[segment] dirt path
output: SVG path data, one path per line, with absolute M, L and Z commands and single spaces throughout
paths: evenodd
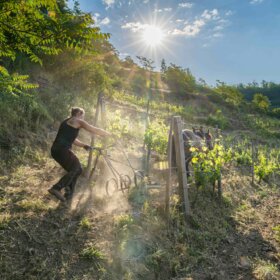
M 279 187 L 271 187 L 264 185 L 252 187 L 247 176 L 227 176 L 224 182 L 224 197 L 220 204 L 209 190 L 200 190 L 198 199 L 193 208 L 193 223 L 187 227 L 182 223 L 182 216 L 177 204 L 176 196 L 172 197 L 170 224 L 168 226 L 163 217 L 163 205 L 162 201 L 164 188 L 147 192 L 145 188 L 135 189 L 126 197 L 120 193 L 110 198 L 104 196 L 104 184 L 93 184 L 81 177 L 74 199 L 71 204 L 61 204 L 48 194 L 47 190 L 63 172 L 50 158 L 43 155 L 39 163 L 31 165 L 27 164 L 20 166 L 7 176 L 0 177 L 0 271 L 1 279 L 55 279 L 59 280 L 64 279 L 106 279 L 110 280 L 129 279 L 137 280 L 162 279 L 192 279 L 196 280 L 211 279 L 225 280 L 246 279 L 278 279 L 279 273 L 280 248 L 277 232 L 273 230 L 279 223 L 279 206 L 280 196 Z M 191 188 L 190 199 L 196 194 Z

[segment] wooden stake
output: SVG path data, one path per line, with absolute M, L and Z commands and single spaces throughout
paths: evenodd
M 169 222 L 169 214 L 170 190 L 171 185 L 172 167 L 172 147 L 173 141 L 172 137 L 173 131 L 173 120 L 171 120 L 170 125 L 169 135 L 168 144 L 168 174 L 166 187 L 165 200 L 165 210 L 167 219 Z
M 96 108 L 95 117 L 93 123 L 94 126 L 96 126 L 98 121 L 100 109 L 100 104 L 102 95 L 101 91 L 98 96 L 98 98 Z M 86 171 L 86 177 L 88 180 L 90 176 L 90 172 L 92 164 L 93 151 L 91 150 L 89 153 L 88 161 Z M 95 142 L 94 136 L 92 136 L 91 139 L 91 147 L 93 147 Z
M 251 151 L 252 163 L 251 170 L 252 182 L 253 187 L 255 183 L 255 174 L 254 170 L 255 162 L 255 154 L 254 143 L 252 139 L 251 144 Z
M 101 116 L 101 127 L 104 129 L 106 129 L 107 123 L 106 113 L 106 109 L 105 102 L 103 97 L 101 97 L 100 100 Z
M 174 137 L 176 156 L 176 163 L 178 171 L 177 170 L 178 174 L 179 188 L 181 198 L 184 203 L 186 221 L 190 215 L 190 205 L 188 195 L 187 182 L 187 178 L 185 162 L 185 155 L 183 139 L 182 130 L 181 117 L 177 116 L 175 116 L 174 118 L 173 116 L 174 128 Z

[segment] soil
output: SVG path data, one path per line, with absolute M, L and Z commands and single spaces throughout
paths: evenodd
M 279 279 L 280 245 L 273 228 L 279 225 L 279 207 L 280 195 L 279 186 L 272 187 L 264 184 L 251 187 L 250 177 L 240 174 L 228 174 L 223 181 L 223 200 L 218 201 L 209 189 L 198 190 L 198 198 L 192 208 L 193 220 L 190 225 L 183 225 L 171 216 L 169 226 L 164 218 L 164 177 L 165 171 L 151 170 L 152 181 L 157 182 L 160 188 L 148 190 L 145 188 L 125 195 L 119 192 L 112 197 L 107 197 L 104 190 L 104 172 L 98 176 L 103 180 L 93 183 L 82 177 L 79 181 L 73 201 L 69 203 L 60 203 L 46 191 L 64 173 L 53 160 L 45 155 L 39 163 L 20 165 L 6 176 L 0 177 L 0 207 L 1 211 L 0 230 L 0 271 L 1 279 L 59 279 L 199 279 Z M 140 166 L 140 159 L 136 149 L 129 154 Z M 86 248 L 94 248 L 95 253 L 89 254 L 84 253 Z M 191 186 L 190 193 L 191 200 L 195 196 L 196 190 Z M 126 166 L 121 172 L 129 172 Z M 266 269 L 267 265 L 271 265 L 273 269 Z M 123 160 L 119 154 L 119 161 Z

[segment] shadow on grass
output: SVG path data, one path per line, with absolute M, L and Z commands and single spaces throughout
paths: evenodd
M 213 279 L 223 280 L 232 279 L 265 279 L 260 276 L 266 268 L 264 264 L 271 264 L 277 267 L 276 248 L 263 238 L 260 230 L 254 223 L 253 217 L 245 216 L 241 219 L 236 218 L 237 206 L 225 196 L 219 203 L 208 190 L 201 191 L 193 208 L 193 219 L 191 225 L 187 226 L 183 223 L 182 211 L 178 211 L 178 204 L 175 197 L 171 199 L 170 225 L 164 219 L 163 203 L 159 200 L 161 189 L 147 195 L 144 188 L 136 188 L 131 191 L 128 198 L 130 209 L 126 212 L 121 210 L 125 200 L 98 198 L 92 186 L 82 179 L 78 184 L 77 192 L 71 204 L 57 204 L 47 195 L 33 199 L 28 199 L 30 193 L 26 190 L 10 193 L 4 189 L 0 190 L 1 209 L 9 214 L 4 222 L 0 222 L 0 279 L 24 279 L 101 279 L 116 280 L 123 279 L 150 280 L 157 279 L 164 280 L 189 278 L 194 280 Z M 257 278 L 255 264 L 260 264 Z M 190 190 L 190 199 L 194 199 L 195 193 Z
M 261 260 L 265 263 L 274 265 L 280 269 L 276 259 L 277 249 L 269 242 L 264 239 L 260 230 L 249 217 L 245 218 L 249 223 L 243 227 L 241 223 L 235 216 L 237 208 L 227 198 L 223 197 L 221 201 L 214 198 L 212 192 L 206 190 L 200 192 L 193 211 L 193 221 L 190 227 L 185 229 L 185 237 L 188 242 L 188 250 L 189 260 L 186 264 L 186 270 L 184 274 L 179 272 L 176 276 L 187 276 L 197 280 L 210 279 L 219 279 L 223 280 L 230 279 L 267 279 L 260 276 L 256 277 L 255 269 L 257 260 Z M 191 193 L 191 198 L 196 195 Z M 278 279 L 273 277 L 268 279 Z
M 80 202 L 75 202 L 80 205 L 73 210 L 71 203 L 57 203 L 48 195 L 43 196 L 39 201 L 30 201 L 23 203 L 29 194 L 24 191 L 19 192 L 15 197 L 12 197 L 7 201 L 11 204 L 6 206 L 10 208 L 9 217 L 4 223 L 1 223 L 0 232 L 1 240 L 0 247 L 1 251 L 0 256 L 1 261 L 0 268 L 0 279 L 55 279 L 59 280 L 64 279 L 106 279 L 108 262 L 105 255 L 97 245 L 97 241 L 94 235 L 94 216 L 90 208 L 97 204 L 92 194 L 92 190 L 85 181 L 79 183 L 79 193 L 87 192 Z M 88 219 L 87 223 L 82 223 L 83 219 Z M 4 196 L 7 197 L 7 194 L 0 193 Z M 77 201 L 81 197 L 76 197 Z

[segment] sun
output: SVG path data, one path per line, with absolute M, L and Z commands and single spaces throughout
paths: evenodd
M 150 47 L 155 47 L 161 44 L 162 44 L 164 38 L 164 34 L 163 30 L 159 27 L 154 25 L 147 25 L 144 29 L 143 31 L 142 38 L 145 44 Z

